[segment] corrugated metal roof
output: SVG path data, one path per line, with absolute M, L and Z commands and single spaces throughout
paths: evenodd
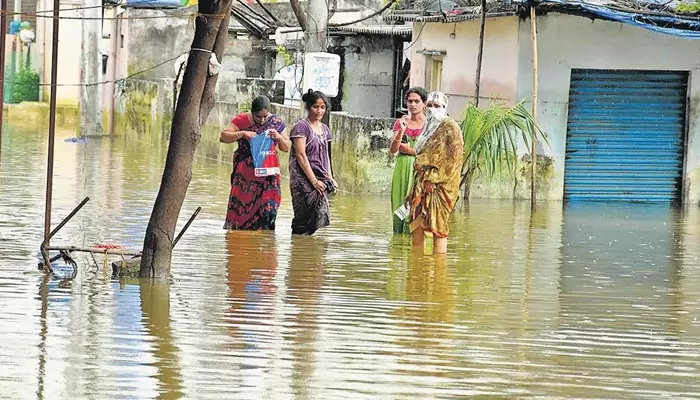
M 365 34 L 396 36 L 408 36 L 412 34 L 412 25 L 375 25 L 373 26 L 348 26 L 334 27 L 333 29 L 341 32 L 345 32 Z
M 419 12 L 411 14 L 405 13 L 391 13 L 384 16 L 386 21 L 424 22 L 445 22 L 450 23 L 474 20 L 480 18 L 480 13 L 465 13 L 453 15 L 448 15 L 444 17 L 440 15 L 423 15 Z M 508 11 L 504 12 L 491 12 L 487 13 L 487 18 L 493 18 L 511 16 L 516 15 L 516 11 Z

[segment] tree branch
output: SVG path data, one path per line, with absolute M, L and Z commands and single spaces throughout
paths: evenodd
M 300 0 L 290 0 L 290 4 L 299 24 L 303 31 L 307 31 L 308 27 L 306 15 L 299 1 Z
M 381 14 L 388 9 L 395 3 L 399 0 L 394 0 L 390 1 L 380 9 L 371 14 L 356 20 L 342 23 L 330 24 L 328 26 L 339 27 L 353 25 L 364 21 L 374 17 Z
M 200 126 L 203 126 L 207 119 L 215 103 L 215 97 L 216 85 L 218 81 L 219 74 L 211 76 L 207 75 L 207 78 L 204 90 L 202 96 L 199 110 Z M 213 46 L 213 51 L 220 63 L 223 60 L 224 52 L 228 35 L 228 26 L 231 13 L 226 13 L 225 17 L 221 19 L 216 36 L 216 39 Z M 232 0 L 225 0 L 228 4 L 226 9 L 230 9 L 232 4 Z

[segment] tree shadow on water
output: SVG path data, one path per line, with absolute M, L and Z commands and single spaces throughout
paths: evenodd
M 141 305 L 144 325 L 150 337 L 154 339 L 154 346 L 153 355 L 155 359 L 153 365 L 157 370 L 155 377 L 158 383 L 159 399 L 175 399 L 184 397 L 179 350 L 173 339 L 170 316 L 170 285 L 166 282 L 143 279 L 139 281 Z

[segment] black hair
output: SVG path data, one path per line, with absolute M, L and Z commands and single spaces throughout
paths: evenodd
M 319 91 L 314 91 L 313 89 L 309 89 L 309 91 L 302 96 L 302 100 L 305 104 L 305 107 L 308 112 L 311 108 L 319 99 L 323 100 L 328 109 L 330 103 L 328 98 L 323 92 Z
M 261 95 L 254 98 L 251 104 L 251 111 L 254 115 L 255 114 L 263 110 L 270 110 L 271 106 L 271 103 L 268 97 Z
M 421 87 L 413 87 L 408 90 L 406 97 L 407 99 L 409 95 L 414 93 L 418 95 L 421 99 L 423 103 L 426 103 L 427 101 L 428 94 L 427 90 Z

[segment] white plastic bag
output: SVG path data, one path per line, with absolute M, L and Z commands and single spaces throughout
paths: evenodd
M 215 53 L 212 52 L 209 61 L 209 74 L 213 76 L 214 75 L 216 75 L 221 71 L 222 67 L 221 62 L 220 64 L 218 60 Z
M 394 211 L 394 214 L 402 221 L 406 219 L 408 217 L 410 210 L 407 203 L 404 203 L 403 205 Z

